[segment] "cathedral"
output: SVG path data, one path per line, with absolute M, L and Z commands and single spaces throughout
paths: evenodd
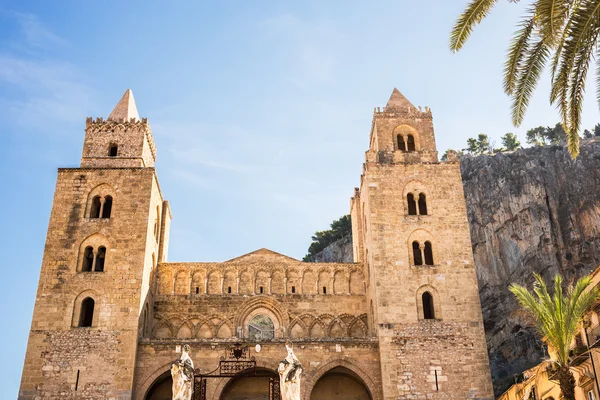
M 493 393 L 458 157 L 450 152 L 447 161 L 439 162 L 430 108 L 415 107 L 395 88 L 385 107 L 375 108 L 359 184 L 350 201 L 354 263 L 307 263 L 264 248 L 223 262 L 177 262 L 168 260 L 169 233 L 172 215 L 154 168 L 157 152 L 148 120 L 139 116 L 132 92 L 128 90 L 107 118 L 87 118 L 80 168 L 59 168 L 18 399 L 171 400 L 171 365 L 187 344 L 194 364 L 193 400 L 279 399 L 277 366 L 285 354 L 285 341 L 290 340 L 304 368 L 300 389 L 304 400 L 493 399 Z

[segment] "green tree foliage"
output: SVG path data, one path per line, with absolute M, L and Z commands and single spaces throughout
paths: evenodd
M 549 145 L 551 144 L 556 145 L 562 143 L 566 140 L 566 134 L 561 124 L 557 123 L 554 127 L 545 127 L 545 128 L 541 126 L 531 129 L 526 132 L 526 139 L 527 143 L 537 146 Z
M 595 125 L 593 129 L 594 135 L 595 136 L 600 136 L 600 123 L 599 123 Z
M 467 139 L 467 147 L 463 151 L 471 155 L 475 155 L 475 156 L 484 154 L 488 154 L 494 151 L 490 145 L 488 135 L 480 133 L 477 138 L 471 138 Z
M 521 144 L 517 137 L 514 133 L 509 132 L 502 136 L 501 139 L 503 148 L 500 150 L 505 151 L 514 151 L 520 148 Z
M 547 345 L 552 362 L 556 370 L 560 388 L 565 400 L 575 400 L 575 380 L 570 370 L 571 362 L 570 354 L 571 344 L 579 330 L 585 314 L 596 302 L 600 297 L 600 293 L 589 276 L 579 279 L 575 284 L 569 286 L 565 292 L 562 285 L 563 281 L 561 275 L 556 275 L 554 281 L 554 295 L 551 296 L 545 283 L 540 275 L 535 274 L 535 281 L 532 293 L 522 286 L 515 284 L 510 284 L 509 289 L 515 296 L 523 309 L 533 317 L 538 332 Z
M 584 138 L 589 139 L 593 137 L 594 135 L 587 129 L 586 128 L 583 132 L 583 134 Z
M 303 260 L 308 262 L 313 261 L 315 255 L 332 243 L 352 233 L 352 228 L 350 215 L 344 215 L 339 219 L 332 222 L 329 230 L 321 231 L 317 231 L 312 237 L 312 242 L 309 247 L 308 252 L 303 258 Z
M 567 133 L 566 138 L 568 150 L 573 158 L 577 157 L 579 150 L 579 134 L 585 84 L 590 64 L 597 52 L 600 29 L 600 0 L 529 0 L 519 26 L 515 33 L 506 58 L 504 72 L 504 91 L 512 100 L 511 108 L 513 124 L 518 127 L 523 120 L 527 108 L 545 66 L 550 62 L 551 80 L 550 103 L 557 106 L 562 123 Z M 461 49 L 472 32 L 473 28 L 488 15 L 498 0 L 471 0 L 456 22 L 450 35 L 450 48 L 454 53 Z M 600 80 L 596 80 L 597 96 L 600 104 Z

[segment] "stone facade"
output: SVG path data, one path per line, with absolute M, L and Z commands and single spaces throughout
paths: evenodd
M 361 183 L 351 202 L 354 263 L 305 263 L 264 248 L 225 262 L 167 263 L 170 218 L 169 204 L 163 199 L 154 168 L 156 153 L 148 120 L 140 120 L 131 91 L 127 91 L 107 120 L 87 120 L 81 168 L 60 169 L 56 189 L 20 391 L 19 399 L 168 399 L 170 363 L 178 357 L 179 345 L 190 344 L 192 357 L 201 374 L 213 371 L 236 342 L 247 347 L 261 369 L 271 374 L 285 354 L 283 342 L 290 338 L 304 367 L 303 399 L 492 399 L 492 389 L 458 162 L 438 163 L 430 110 L 418 111 L 395 89 L 385 109 L 376 110 Z M 243 399 L 239 392 L 261 395 L 261 380 L 245 383 L 248 377 L 208 380 L 207 399 Z

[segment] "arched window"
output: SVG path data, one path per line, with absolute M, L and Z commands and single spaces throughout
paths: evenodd
M 424 319 L 435 319 L 435 315 L 433 297 L 429 292 L 425 292 L 422 294 L 423 314 Z
M 410 134 L 408 135 L 407 136 L 407 151 L 409 152 L 413 152 L 417 149 L 415 147 L 415 143 L 414 136 Z
M 412 243 L 413 253 L 414 265 L 422 265 L 423 263 L 421 251 L 420 247 L 419 242 L 415 241 Z
M 424 193 L 420 193 L 419 195 L 418 204 L 419 214 L 422 215 L 427 215 L 427 211 L 426 196 Z
M 94 196 L 91 203 L 90 212 L 89 218 L 99 218 L 100 216 L 101 204 L 101 200 L 100 196 Z
M 95 303 L 93 299 L 88 297 L 82 301 L 81 306 L 79 322 L 78 327 L 91 327 L 93 322 L 94 307 Z
M 427 241 L 426 240 L 424 248 L 424 252 L 425 264 L 428 265 L 434 265 L 433 255 L 431 242 Z
M 109 146 L 108 156 L 111 157 L 116 157 L 118 153 L 118 145 L 113 143 L 112 142 Z
M 107 196 L 104 198 L 104 202 L 102 208 L 102 218 L 110 218 L 111 214 L 112 206 L 112 198 L 111 196 Z
M 407 197 L 408 207 L 408 215 L 417 215 L 417 208 L 413 193 L 408 193 Z
M 99 272 L 103 272 L 104 270 L 104 266 L 106 251 L 106 247 L 102 246 L 98 248 L 98 251 L 96 255 L 96 260 L 95 264 L 94 271 Z
M 406 143 L 405 143 L 403 135 L 399 134 L 398 136 L 397 134 L 397 141 L 398 149 L 401 151 L 405 152 L 406 150 Z
M 252 318 L 248 325 L 248 338 L 252 341 L 256 341 L 273 339 L 275 336 L 275 329 L 273 321 L 268 316 L 263 314 L 259 314 Z
M 94 258 L 93 249 L 91 246 L 87 246 L 84 251 L 82 265 L 81 271 L 87 272 L 92 271 L 93 261 Z

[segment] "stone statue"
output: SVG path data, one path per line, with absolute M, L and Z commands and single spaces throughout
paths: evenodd
M 173 395 L 172 400 L 191 400 L 194 375 L 194 369 L 193 362 L 189 355 L 190 346 L 186 344 L 183 347 L 181 357 L 171 365 L 171 372 L 173 383 L 172 389 Z
M 280 377 L 280 382 L 281 400 L 300 400 L 301 375 L 303 371 L 302 365 L 294 354 L 292 344 L 290 341 L 286 341 L 287 357 L 281 361 L 278 368 L 278 372 Z

